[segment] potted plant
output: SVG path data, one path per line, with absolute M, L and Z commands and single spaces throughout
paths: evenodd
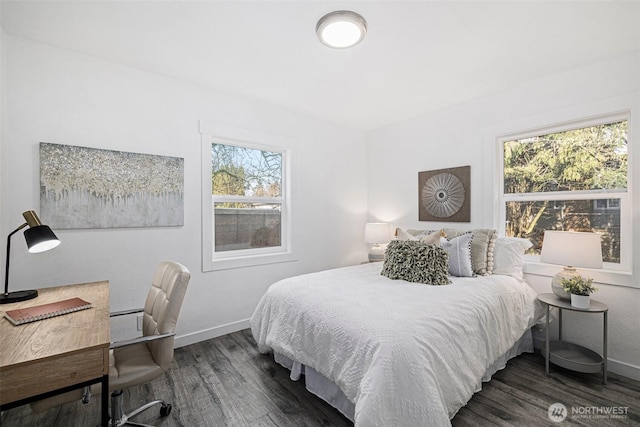
M 588 309 L 590 305 L 590 294 L 598 290 L 593 284 L 593 278 L 585 278 L 581 276 L 574 276 L 570 278 L 564 278 L 560 281 L 565 291 L 571 294 L 571 305 L 577 308 Z

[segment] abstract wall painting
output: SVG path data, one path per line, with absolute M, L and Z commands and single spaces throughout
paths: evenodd
M 184 225 L 184 158 L 179 158 L 99 149 L 40 142 L 40 212 L 44 221 L 54 229 L 125 228 L 180 226 Z
M 418 172 L 418 181 L 419 221 L 462 222 L 470 222 L 470 166 L 460 167 Z

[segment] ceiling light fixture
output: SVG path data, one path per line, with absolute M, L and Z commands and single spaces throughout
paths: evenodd
M 362 41 L 367 31 L 367 24 L 364 18 L 360 15 L 351 11 L 342 10 L 332 12 L 325 15 L 318 21 L 316 28 L 316 32 L 319 39 L 323 44 L 329 47 L 339 49 L 349 48 L 356 45 Z

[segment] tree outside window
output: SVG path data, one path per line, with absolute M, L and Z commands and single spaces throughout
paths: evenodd
M 505 211 L 505 235 L 526 238 L 535 243 L 528 253 L 536 255 L 540 253 L 544 230 L 557 230 L 594 232 L 602 235 L 603 258 L 605 262 L 620 263 L 621 252 L 620 241 L 622 230 L 620 210 L 627 196 L 628 134 L 628 120 L 613 122 L 506 140 L 502 141 L 503 157 L 503 185 L 502 200 Z
M 282 191 L 283 153 L 268 151 L 213 141 L 211 145 L 211 166 L 212 196 L 214 211 L 214 253 L 262 248 L 280 247 L 282 239 L 282 210 L 283 202 Z

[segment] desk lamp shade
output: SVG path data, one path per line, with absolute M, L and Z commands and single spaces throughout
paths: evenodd
M 60 244 L 60 242 L 52 230 L 46 225 L 38 225 L 24 231 L 24 235 L 27 245 L 29 253 L 38 253 L 47 251 L 54 248 Z
M 547 230 L 544 235 L 543 244 L 540 258 L 541 262 L 563 265 L 564 269 L 554 276 L 552 280 L 552 289 L 554 293 L 561 298 L 566 299 L 570 299 L 570 295 L 565 292 L 561 284 L 562 279 L 581 275 L 576 271 L 576 267 L 596 269 L 602 268 L 602 260 L 601 237 L 599 234 L 587 232 L 579 232 L 553 231 Z
M 32 290 L 8 292 L 11 241 L 11 237 L 20 230 L 28 226 L 29 228 L 24 231 L 24 235 L 29 253 L 37 253 L 46 251 L 54 248 L 60 244 L 60 241 L 49 227 L 42 224 L 40 220 L 34 211 L 27 211 L 22 214 L 26 222 L 20 226 L 8 235 L 7 241 L 5 281 L 4 293 L 0 294 L 0 304 L 12 303 L 31 299 L 37 297 L 38 294 L 36 290 Z
M 384 260 L 384 251 L 380 245 L 381 244 L 388 243 L 390 239 L 390 228 L 388 223 L 368 223 L 365 225 L 364 238 L 365 243 L 372 243 L 373 247 L 370 249 L 368 257 L 370 262 L 378 262 Z

